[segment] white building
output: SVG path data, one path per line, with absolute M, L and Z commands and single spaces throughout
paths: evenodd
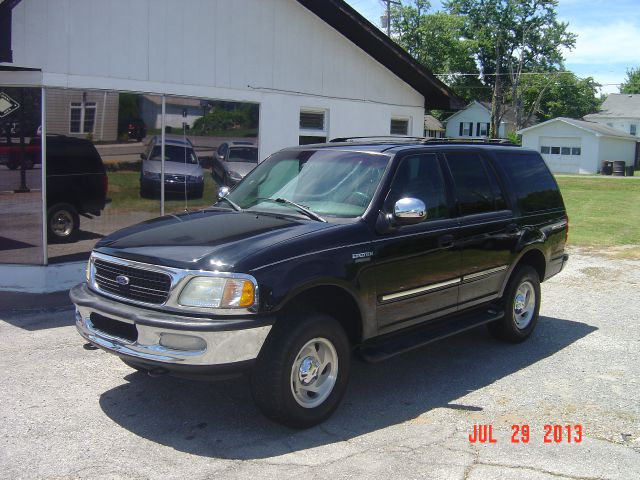
M 489 134 L 491 112 L 491 108 L 489 104 L 477 101 L 474 101 L 465 108 L 451 115 L 446 121 L 446 127 L 445 136 L 448 138 L 487 138 Z M 500 124 L 498 135 L 501 138 L 506 138 L 507 134 L 515 130 L 515 123 L 512 119 L 508 111 L 504 116 Z
M 522 136 L 522 146 L 540 151 L 551 170 L 555 173 L 569 173 L 592 174 L 599 172 L 604 161 L 624 161 L 626 166 L 633 166 L 638 149 L 637 138 L 599 123 L 560 117 L 518 131 Z
M 634 136 L 640 136 L 640 94 L 609 94 L 603 103 L 598 113 L 586 115 L 585 120 L 599 123 Z
M 203 1 L 133 0 L 124 3 L 99 0 L 5 0 L 13 5 L 9 49 L 2 45 L 0 51 L 12 51 L 11 59 L 0 65 L 34 71 L 0 71 L 0 84 L 124 91 L 254 103 L 260 104 L 259 139 L 261 159 L 284 147 L 298 144 L 301 136 L 328 139 L 339 136 L 388 135 L 392 132 L 416 136 L 423 135 L 424 108 L 451 108 L 449 90 L 401 49 L 342 0 L 219 0 Z M 323 121 L 301 131 L 301 115 L 304 111 L 323 115 Z

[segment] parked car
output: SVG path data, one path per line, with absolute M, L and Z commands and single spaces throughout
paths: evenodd
M 23 164 L 25 169 L 31 169 L 37 164 L 41 164 L 41 156 L 40 137 L 32 137 L 28 143 L 24 146 L 24 153 L 21 152 L 22 148 L 18 142 L 9 144 L 4 143 L 0 143 L 0 164 L 6 164 L 9 169 L 14 170 L 21 168 Z
M 191 197 L 202 198 L 204 185 L 203 171 L 192 144 L 189 140 L 171 138 L 165 140 L 165 166 L 164 177 L 165 193 L 172 194 L 186 194 Z M 141 154 L 142 162 L 140 181 L 140 195 L 146 198 L 159 195 L 161 187 L 160 179 L 161 173 L 161 137 L 153 137 L 145 153 Z
M 119 136 L 126 133 L 129 139 L 134 139 L 140 142 L 146 136 L 147 128 L 145 123 L 142 119 L 138 118 L 130 118 L 128 119 L 123 119 L 119 120 L 118 129 L 118 134 Z
M 220 181 L 224 185 L 231 186 L 236 184 L 258 165 L 258 147 L 250 142 L 234 141 L 222 143 L 214 153 L 212 165 L 212 175 Z
M 109 201 L 107 197 L 108 187 L 108 178 L 101 157 L 89 140 L 49 134 L 46 138 L 47 166 L 46 176 L 47 222 L 48 238 L 50 242 L 74 242 L 77 238 L 80 224 L 79 215 L 87 217 L 99 216 Z
M 71 290 L 70 296 L 76 307 L 76 326 L 81 336 L 94 345 L 118 356 L 131 367 L 157 375 L 224 377 L 249 370 L 254 399 L 262 411 L 272 419 L 296 427 L 309 427 L 326 419 L 337 407 L 347 387 L 352 352 L 373 363 L 485 323 L 494 337 L 516 344 L 530 337 L 538 321 L 541 295 L 540 283 L 560 272 L 567 261 L 568 219 L 558 185 L 538 152 L 517 147 L 391 139 L 303 146 L 282 150 L 258 165 L 236 188 L 206 210 L 164 217 L 122 230 L 98 242 L 87 265 L 87 281 Z

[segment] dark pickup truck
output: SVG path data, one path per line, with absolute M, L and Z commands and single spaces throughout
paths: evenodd
M 69 292 L 76 307 L 76 326 L 83 337 L 95 346 L 115 354 L 131 367 L 152 373 L 205 378 L 223 377 L 249 370 L 255 400 L 263 412 L 272 419 L 296 427 L 307 427 L 323 421 L 336 409 L 346 389 L 353 354 L 373 363 L 485 323 L 496 338 L 511 342 L 522 342 L 532 333 L 538 320 L 541 282 L 560 272 L 567 260 L 568 219 L 558 186 L 538 152 L 511 146 L 455 144 L 396 138 L 309 145 L 282 150 L 264 161 L 210 208 L 175 216 L 168 216 L 118 231 L 97 243 L 87 267 L 87 281 Z

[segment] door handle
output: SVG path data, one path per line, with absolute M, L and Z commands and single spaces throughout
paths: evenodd
M 441 248 L 449 248 L 453 246 L 455 237 L 449 233 L 438 238 L 438 246 Z
M 513 223 L 512 224 L 508 224 L 505 229 L 505 233 L 510 234 L 515 234 L 520 232 L 520 229 L 518 225 Z

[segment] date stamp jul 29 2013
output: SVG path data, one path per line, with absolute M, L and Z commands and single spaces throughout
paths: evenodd
M 571 444 L 577 444 L 582 442 L 583 438 L 583 428 L 581 424 L 544 424 L 542 431 L 542 439 L 543 443 L 556 444 L 566 443 Z M 493 424 L 474 424 L 473 428 L 468 437 L 470 443 L 497 443 L 499 439 L 494 436 Z M 529 444 L 534 436 L 533 429 L 527 424 L 512 424 L 510 442 L 516 444 L 520 443 L 525 444 Z

